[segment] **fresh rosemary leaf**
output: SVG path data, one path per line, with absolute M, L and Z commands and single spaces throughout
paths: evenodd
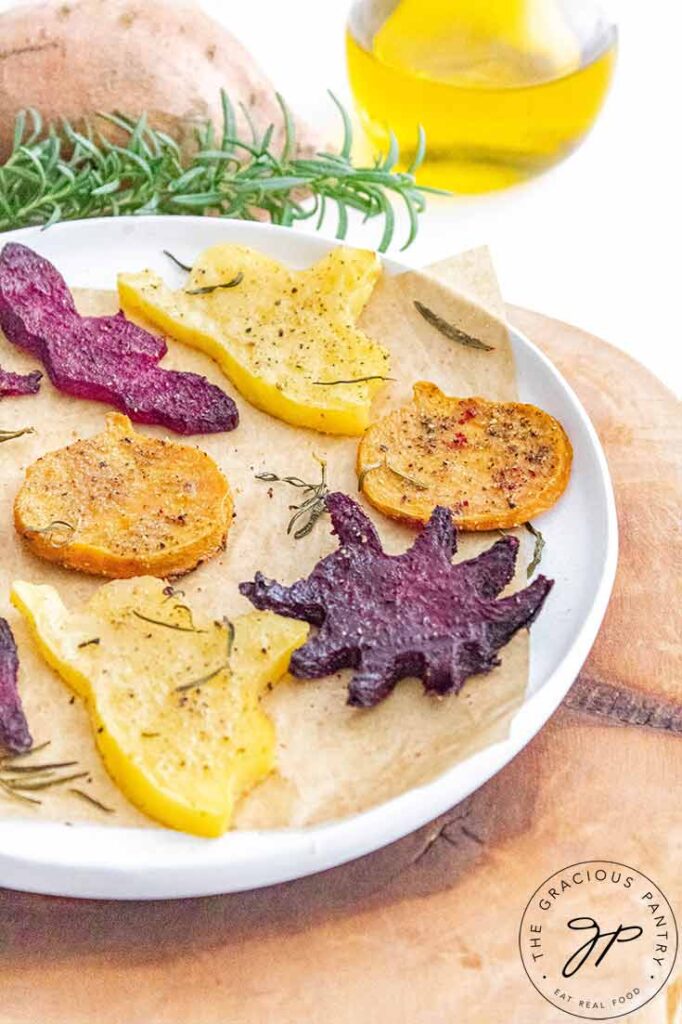
M 27 428 L 21 428 L 14 431 L 0 430 L 0 443 L 21 437 L 28 434 L 34 433 L 34 427 L 29 427 Z M 1 180 L 0 182 L 0 188 L 1 186 Z
M 353 379 L 344 379 L 324 381 L 320 380 L 312 382 L 316 385 L 327 386 L 350 384 L 354 384 L 376 380 L 387 381 L 395 381 L 396 378 L 382 375 L 369 375 L 369 376 Z
M 420 302 L 415 299 L 414 306 L 423 318 L 433 327 L 450 340 L 454 341 L 465 346 L 481 350 L 491 351 L 494 347 L 467 333 L 444 319 Z
M 243 280 L 243 274 L 240 270 L 234 278 L 227 282 L 215 284 L 192 289 L 186 289 L 184 294 L 191 295 L 203 295 L 210 294 L 219 289 L 229 289 L 238 286 Z
M 372 464 L 363 468 L 358 477 L 358 490 L 362 491 L 366 476 L 372 471 L 379 468 L 384 468 L 397 477 L 420 491 L 428 490 L 429 486 L 409 475 L 405 474 L 399 470 L 386 459 L 382 461 Z
M 156 619 L 145 615 L 133 609 L 133 615 L 139 619 L 150 624 L 182 632 L 195 633 L 205 633 L 206 630 L 197 629 L 192 623 L 189 627 L 178 624 Z
M 110 140 L 92 123 L 80 132 L 67 120 L 44 125 L 36 112 L 28 109 L 17 114 L 12 151 L 0 167 L 0 232 L 33 225 L 49 225 L 57 221 L 141 213 L 176 214 L 191 209 L 194 213 L 251 220 L 256 209 L 264 212 L 272 223 L 288 225 L 314 217 L 320 226 L 329 199 L 338 209 L 338 238 L 346 237 L 349 209 L 358 209 L 365 219 L 382 218 L 385 224 L 379 247 L 384 252 L 393 240 L 396 222 L 391 197 L 405 204 L 410 230 L 403 248 L 412 243 L 427 194 L 437 190 L 417 186 L 414 174 L 424 152 L 424 132 L 420 128 L 413 163 L 404 173 L 395 169 L 400 154 L 392 138 L 387 154 L 370 166 L 358 166 L 352 162 L 352 127 L 347 111 L 332 94 L 343 122 L 344 138 L 340 153 L 319 152 L 311 156 L 297 156 L 292 116 L 278 95 L 285 141 L 280 153 L 272 150 L 273 124 L 259 137 L 253 125 L 247 138 L 238 138 L 234 110 L 227 94 L 221 91 L 223 130 L 217 133 L 210 121 L 197 123 L 194 149 L 184 152 L 168 134 L 149 125 L 145 116 L 135 119 L 122 114 L 100 113 L 96 117 L 113 125 L 124 135 L 123 145 Z M 309 196 L 312 201 L 300 201 L 301 196 Z M 169 254 L 185 270 L 187 266 Z
M 101 811 L 108 814 L 114 813 L 113 808 L 108 807 L 100 801 L 89 794 L 85 791 L 78 788 L 70 788 L 69 792 L 77 796 L 83 800 L 94 806 Z
M 535 539 L 533 556 L 527 568 L 527 578 L 530 578 L 538 567 L 541 561 L 543 552 L 545 545 L 545 541 L 541 532 L 535 528 L 531 522 L 526 522 L 525 528 Z
M 184 263 L 168 250 L 164 249 L 161 251 L 177 266 L 184 271 L 191 272 L 192 268 L 191 266 Z

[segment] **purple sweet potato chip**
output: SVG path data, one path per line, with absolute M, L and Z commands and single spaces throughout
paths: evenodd
M 39 370 L 24 375 L 4 370 L 0 365 L 0 397 L 32 395 L 38 392 L 42 375 Z
M 456 532 L 449 509 L 438 506 L 410 549 L 398 556 L 385 554 L 374 526 L 356 502 L 342 493 L 331 493 L 326 500 L 340 547 L 317 564 L 309 576 L 287 587 L 256 574 L 254 582 L 240 584 L 240 590 L 256 608 L 307 621 L 320 630 L 292 655 L 290 671 L 299 678 L 319 678 L 349 666 L 356 670 L 349 685 L 349 705 L 371 708 L 389 695 L 400 678 L 412 676 L 422 679 L 425 690 L 440 695 L 459 691 L 469 676 L 488 672 L 499 664 L 497 653 L 519 629 L 529 626 L 538 614 L 554 582 L 539 575 L 529 587 L 498 600 L 498 596 L 513 576 L 519 541 L 509 535 L 475 558 L 454 565 L 451 560 L 456 548 Z
M 168 370 L 157 365 L 167 350 L 165 342 L 130 321 L 120 312 L 113 316 L 84 317 L 77 312 L 73 298 L 62 277 L 48 261 L 27 247 L 16 243 L 7 243 L 0 254 L 0 326 L 10 341 L 27 350 L 42 361 L 54 386 L 68 394 L 111 404 L 137 422 L 161 425 L 181 434 L 211 433 L 232 430 L 239 424 L 235 402 L 219 388 L 198 374 Z
M 0 745 L 13 753 L 23 753 L 32 747 L 32 740 L 22 706 L 18 690 L 18 674 L 19 664 L 16 646 L 12 632 L 7 622 L 0 617 Z

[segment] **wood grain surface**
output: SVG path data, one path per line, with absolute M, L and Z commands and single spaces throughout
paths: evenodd
M 257 892 L 196 900 L 149 903 L 80 902 L 0 891 L 0 1023 L 7 1024 L 301 1024 L 321 1020 L 328 1024 L 564 1024 L 572 1019 L 543 1001 L 525 978 L 517 949 L 518 926 L 526 901 L 544 878 L 566 865 L 588 858 L 615 859 L 635 866 L 654 878 L 677 909 L 682 909 L 682 736 L 679 599 L 674 571 L 681 555 L 673 521 L 680 506 L 680 412 L 673 398 L 657 380 L 623 354 L 575 328 L 515 308 L 511 318 L 556 361 L 582 398 L 604 442 L 616 487 L 621 535 L 621 555 L 615 592 L 602 632 L 565 705 L 516 759 L 475 794 L 432 824 L 379 852 L 321 875 Z M 682 971 L 679 965 L 667 990 L 639 1012 L 619 1019 L 647 1024 L 678 1024 L 682 1018 Z

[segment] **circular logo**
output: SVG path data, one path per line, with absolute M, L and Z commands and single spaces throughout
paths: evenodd
M 666 897 L 651 879 L 635 869 L 613 861 L 585 861 L 567 867 L 551 876 L 533 894 L 523 914 L 519 934 L 520 954 L 528 977 L 539 993 L 554 1006 L 573 1016 L 591 1020 L 608 1020 L 631 1013 L 651 1000 L 668 980 L 677 955 L 678 933 L 673 911 Z

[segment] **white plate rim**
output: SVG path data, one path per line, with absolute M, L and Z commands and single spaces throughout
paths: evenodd
M 606 528 L 602 570 L 573 643 L 558 667 L 524 703 L 516 714 L 508 737 L 449 769 L 431 781 L 357 815 L 311 828 L 229 833 L 219 840 L 202 840 L 165 830 L 122 829 L 93 825 L 66 826 L 62 823 L 9 819 L 0 822 L 0 885 L 25 891 L 81 898 L 124 899 L 168 899 L 211 895 L 248 890 L 287 881 L 334 867 L 384 846 L 426 824 L 475 791 L 506 764 L 530 741 L 560 704 L 579 672 L 599 631 L 615 579 L 618 553 L 618 534 L 615 501 L 606 459 L 595 429 L 577 396 L 553 364 L 524 334 L 509 327 L 515 351 L 530 353 L 561 392 L 579 423 L 595 461 L 601 493 L 598 497 Z M 255 246 L 269 236 L 321 252 L 341 243 L 268 224 L 218 220 L 189 216 L 147 216 L 67 222 L 48 229 L 53 234 L 125 228 L 158 228 L 161 222 L 205 232 L 207 224 L 222 226 L 223 234 Z M 10 240 L 36 243 L 41 229 L 29 228 L 0 234 L 0 246 Z M 406 264 L 383 257 L 389 273 L 412 269 Z M 112 841 L 125 833 L 125 843 Z

